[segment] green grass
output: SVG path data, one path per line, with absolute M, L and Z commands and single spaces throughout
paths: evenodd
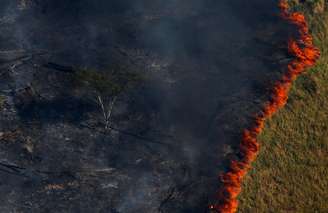
M 264 132 L 260 135 L 261 147 L 260 153 L 258 158 L 249 174 L 247 175 L 243 184 L 243 190 L 239 198 L 240 201 L 239 212 L 248 212 L 252 213 L 261 212 L 270 212 L 274 213 L 285 212 L 294 212 L 298 213 L 307 212 L 311 213 L 318 212 L 328 212 L 328 11 L 318 14 L 312 14 L 313 8 L 308 4 L 293 5 L 299 10 L 301 10 L 307 15 L 316 44 L 321 50 L 322 55 L 316 66 L 308 71 L 308 73 L 300 77 L 295 83 L 290 93 L 289 101 L 286 107 L 278 112 L 272 119 L 267 121 Z

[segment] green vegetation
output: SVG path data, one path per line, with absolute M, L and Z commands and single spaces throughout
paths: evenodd
M 111 119 L 113 112 L 118 96 L 125 91 L 135 86 L 143 80 L 143 76 L 139 73 L 135 72 L 133 73 L 126 70 L 122 68 L 117 68 L 113 70 L 107 70 L 106 72 L 88 69 L 81 69 L 76 71 L 74 78 L 78 86 L 82 88 L 85 87 L 86 90 L 93 93 L 92 97 L 99 107 L 102 114 L 103 121 L 105 130 L 111 127 Z
M 5 103 L 5 97 L 1 95 L 0 96 L 0 111 L 2 109 Z
M 261 150 L 259 156 L 252 169 L 245 179 L 243 186 L 243 190 L 239 198 L 240 202 L 239 212 L 271 212 L 275 213 L 284 212 L 295 212 L 299 213 L 306 212 L 328 212 L 328 98 L 328 12 L 324 1 L 307 1 L 304 3 L 296 3 L 300 1 L 294 1 L 294 8 L 303 12 L 307 15 L 316 44 L 321 50 L 322 55 L 316 66 L 296 81 L 290 93 L 290 98 L 286 107 L 270 120 L 267 123 L 264 131 L 259 138 L 262 142 Z
M 106 96 L 113 97 L 118 95 L 125 90 L 133 87 L 137 83 L 142 80 L 142 75 L 126 71 L 120 68 L 116 70 L 105 71 L 107 72 L 88 69 L 81 69 L 76 72 L 75 79 L 79 86 L 83 86 L 87 87 L 98 94 L 102 96 Z

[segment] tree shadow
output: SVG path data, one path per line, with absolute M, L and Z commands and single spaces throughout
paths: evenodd
M 63 121 L 71 123 L 79 123 L 87 118 L 87 114 L 96 110 L 96 106 L 92 103 L 84 100 L 71 97 L 62 97 L 52 100 L 33 100 L 29 103 L 25 105 L 16 105 L 20 119 L 24 122 L 38 121 L 42 123 L 54 123 L 58 122 Z

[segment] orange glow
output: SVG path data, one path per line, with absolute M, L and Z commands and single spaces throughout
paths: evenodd
M 219 200 L 217 204 L 209 206 L 212 212 L 229 213 L 233 213 L 237 211 L 238 207 L 238 202 L 237 198 L 241 191 L 242 180 L 251 167 L 252 162 L 254 162 L 259 151 L 259 142 L 257 139 L 258 135 L 262 132 L 264 126 L 265 120 L 269 118 L 287 103 L 288 95 L 291 85 L 298 75 L 302 74 L 305 70 L 315 64 L 320 55 L 319 50 L 314 46 L 312 37 L 311 37 L 307 23 L 303 14 L 297 12 L 291 13 L 289 11 L 289 6 L 286 0 L 280 0 L 279 5 L 281 12 L 281 16 L 289 22 L 293 24 L 298 28 L 299 38 L 290 39 L 288 46 L 289 53 L 295 58 L 288 64 L 286 71 L 278 82 L 276 82 L 272 90 L 270 100 L 264 104 L 262 110 L 254 119 L 254 123 L 252 127 L 244 130 L 241 143 L 239 149 L 240 149 L 241 159 L 232 161 L 229 168 L 228 172 L 220 175 L 223 186 L 219 191 L 217 195 Z

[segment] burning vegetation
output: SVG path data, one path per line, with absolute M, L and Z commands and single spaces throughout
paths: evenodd
M 262 110 L 254 119 L 254 123 L 252 127 L 244 130 L 240 148 L 241 159 L 232 161 L 229 168 L 229 171 L 221 175 L 221 180 L 223 183 L 223 187 L 218 193 L 218 198 L 220 203 L 210 206 L 213 212 L 229 213 L 236 212 L 238 207 L 238 200 L 237 198 L 241 191 L 242 180 L 251 167 L 252 162 L 254 161 L 258 153 L 260 144 L 257 138 L 262 131 L 264 126 L 264 122 L 287 103 L 288 93 L 294 80 L 308 68 L 315 64 L 320 55 L 319 50 L 314 46 L 312 37 L 309 32 L 309 28 L 304 15 L 298 12 L 290 12 L 289 6 L 287 0 L 280 0 L 279 7 L 281 10 L 281 17 L 297 27 L 299 35 L 299 38 L 291 38 L 288 43 L 288 48 L 289 52 L 294 58 L 288 65 L 287 71 L 283 74 L 281 78 L 274 86 L 272 90 L 272 94 L 269 101 L 265 103 Z

